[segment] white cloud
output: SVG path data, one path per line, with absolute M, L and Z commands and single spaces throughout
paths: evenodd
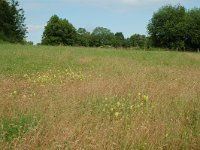
M 44 29 L 44 25 L 28 25 L 28 32 L 36 32 L 40 31 Z

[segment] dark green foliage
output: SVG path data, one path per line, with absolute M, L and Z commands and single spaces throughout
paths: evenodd
M 71 24 L 65 19 L 60 19 L 57 15 L 53 15 L 48 22 L 42 37 L 42 43 L 40 44 L 47 45 L 72 45 L 88 47 L 117 47 L 115 48 L 122 47 L 127 48 L 132 46 L 136 46 L 133 43 L 133 39 L 128 38 L 126 40 L 122 32 L 112 33 L 109 29 L 102 27 L 96 27 L 91 34 L 84 28 L 80 28 L 76 31 L 72 24 Z M 145 36 L 137 34 L 140 38 L 135 42 L 137 46 L 142 47 L 144 47 L 145 43 Z
M 184 7 L 179 5 L 175 6 L 168 5 L 163 7 L 162 7 L 155 13 L 154 14 L 147 28 L 152 42 L 153 46 L 158 47 L 170 48 L 171 49 L 185 50 L 185 48 L 192 49 L 196 49 L 200 47 L 200 42 L 199 44 L 200 38 L 200 9 L 194 9 L 187 11 Z
M 89 46 L 90 40 L 90 33 L 85 30 L 87 29 L 83 28 L 79 28 L 77 31 L 76 44 L 77 45 L 81 46 L 85 46 L 85 47 Z
M 45 29 L 43 33 L 42 40 L 42 44 L 47 45 L 74 45 L 76 37 L 76 31 L 72 24 L 67 21 L 66 19 L 62 19 L 60 18 L 56 15 L 55 15 L 53 16 L 52 16 L 45 27 Z
M 145 35 L 135 34 L 131 36 L 129 40 L 130 40 L 130 45 L 134 47 L 137 47 L 144 48 L 146 43 L 146 36 Z
M 183 25 L 186 11 L 185 13 L 185 8 L 181 6 L 176 6 L 174 7 L 170 5 L 168 5 L 161 8 L 154 14 L 152 19 L 148 26 L 149 33 L 152 39 L 154 46 L 162 47 L 173 48 L 180 42 L 184 40 L 184 32 L 181 30 L 184 30 L 184 23 Z
M 27 41 L 26 43 L 25 41 L 25 44 L 29 45 L 33 45 L 35 44 L 31 41 Z
M 110 45 L 108 46 L 112 46 L 114 39 L 115 41 L 115 37 L 114 35 L 109 29 L 101 27 L 96 27 L 93 31 L 91 35 L 90 46 L 94 46 L 96 47 Z
M 195 49 L 200 48 L 200 8 L 196 8 L 189 10 L 189 11 L 187 15 L 187 20 L 186 18 L 187 22 L 186 27 L 187 35 L 186 42 L 187 46 L 192 48 Z
M 116 47 L 125 47 L 125 40 L 124 36 L 122 32 L 119 32 L 115 33 L 115 39 L 113 43 L 113 46 Z
M 18 1 L 12 0 L 0 0 L 0 39 L 4 41 L 15 42 L 22 42 L 24 41 L 27 30 L 26 26 L 24 23 L 25 20 L 24 13 L 23 9 L 19 8 L 18 9 L 19 5 Z
M 80 28 L 76 31 L 72 24 L 71 24 L 65 19 L 61 19 L 55 15 L 51 17 L 46 27 L 42 37 L 42 44 L 49 45 L 75 45 L 79 46 L 92 47 L 116 47 L 114 48 L 122 47 L 126 48 L 131 47 L 148 48 L 152 47 L 167 48 L 177 50 L 199 50 L 200 46 L 200 8 L 195 8 L 190 10 L 186 10 L 183 6 L 179 5 L 174 6 L 170 5 L 165 6 L 160 8 L 153 16 L 147 27 L 149 35 L 147 38 L 145 35 L 135 34 L 128 38 L 125 38 L 122 32 L 112 33 L 109 29 L 102 27 L 96 27 L 91 34 L 84 29 L 85 28 Z
M 123 33 L 121 32 L 117 32 L 116 34 L 115 32 L 115 37 L 118 39 L 123 41 L 125 39 Z

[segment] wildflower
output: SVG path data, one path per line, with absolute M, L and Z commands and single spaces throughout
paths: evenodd
M 133 105 L 131 105 L 130 109 L 132 110 L 133 109 Z
M 115 116 L 118 117 L 119 116 L 119 112 L 115 112 Z
M 105 99 L 106 100 L 108 100 L 107 96 Z
M 141 93 L 139 91 L 138 96 L 141 96 Z
M 27 77 L 29 76 L 26 74 L 24 74 L 25 79 Z
M 15 94 L 17 94 L 17 91 L 12 92 Z
M 143 98 L 144 101 L 147 102 L 149 98 L 147 97 L 149 96 L 144 95 Z

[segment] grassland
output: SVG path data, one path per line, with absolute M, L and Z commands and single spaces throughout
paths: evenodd
M 174 149 L 200 149 L 200 54 L 195 53 L 160 51 L 145 51 L 123 50 L 92 48 L 29 46 L 2 44 L 0 46 L 0 149 L 97 149 L 101 150 L 106 149 Z

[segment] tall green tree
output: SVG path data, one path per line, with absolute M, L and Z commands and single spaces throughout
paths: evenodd
M 115 35 L 115 37 L 118 37 L 116 38 L 123 41 L 125 39 L 123 33 L 121 32 L 116 32 Z
M 19 4 L 18 1 L 12 0 L 0 0 L 0 39 L 3 40 L 11 42 L 22 42 L 25 40 L 27 31 L 27 28 L 24 22 L 25 21 L 24 10 L 21 8 L 19 8 Z
M 91 35 L 90 46 L 97 46 L 95 47 L 104 46 L 112 46 L 113 42 L 115 38 L 114 35 L 109 29 L 101 27 L 96 27 L 93 31 Z
M 115 34 L 115 38 L 113 42 L 113 46 L 116 47 L 124 47 L 125 45 L 125 40 L 124 36 L 122 32 L 116 32 Z
M 77 30 L 76 45 L 82 46 L 86 46 L 85 47 L 89 46 L 90 40 L 90 32 L 89 32 L 84 28 L 80 28 Z
M 187 30 L 186 37 L 186 44 L 187 46 L 196 50 L 196 49 L 200 49 L 200 8 L 195 8 L 190 10 L 189 10 L 187 14 L 186 25 L 186 32 Z
M 59 18 L 57 15 L 53 15 L 50 19 L 45 27 L 45 29 L 42 36 L 42 44 L 47 45 L 73 45 L 75 44 L 76 36 L 76 30 L 71 23 L 68 22 L 68 20 Z
M 161 47 L 171 48 L 175 48 L 184 47 L 185 43 L 185 35 L 186 28 L 185 23 L 186 11 L 184 7 L 179 5 L 175 6 L 174 6 L 169 5 L 162 7 L 155 13 L 154 14 L 149 24 L 148 25 L 148 31 L 154 46 Z
M 136 47 L 140 47 L 141 48 L 145 47 L 146 41 L 146 37 L 147 36 L 138 34 L 134 34 L 130 37 L 129 41 L 130 39 L 130 42 L 131 46 Z

